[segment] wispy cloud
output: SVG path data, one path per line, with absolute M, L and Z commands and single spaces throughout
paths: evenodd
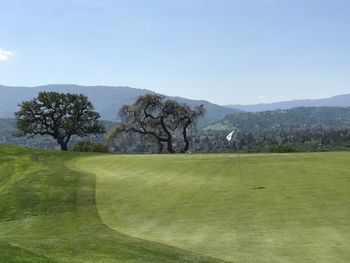
M 14 55 L 14 52 L 8 50 L 4 50 L 0 48 L 0 61 L 7 60 L 9 60 L 10 57 Z

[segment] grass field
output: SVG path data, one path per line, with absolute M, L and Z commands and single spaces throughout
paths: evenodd
M 136 156 L 101 156 L 80 160 L 76 165 L 97 175 L 96 193 L 98 210 L 104 223 L 114 229 L 131 236 L 171 245 L 206 255 L 237 262 L 350 262 L 350 187 L 350 153 L 319 153 L 318 154 L 266 155 L 242 155 L 242 177 L 239 176 L 236 156 L 227 154 L 219 155 L 188 155 L 172 156 L 168 155 Z
M 271 154 L 241 155 L 242 175 L 240 177 L 236 155 L 229 154 L 191 155 L 106 155 L 50 152 L 10 146 L 0 146 L 0 262 L 219 262 L 223 260 L 235 262 L 350 262 L 350 153 Z
M 220 261 L 173 247 L 128 236 L 111 229 L 102 222 L 96 210 L 95 199 L 95 175 L 72 169 L 72 163 L 89 155 L 85 154 L 52 152 L 20 147 L 0 145 L 0 261 L 5 263 L 20 262 L 131 262 L 220 262 Z

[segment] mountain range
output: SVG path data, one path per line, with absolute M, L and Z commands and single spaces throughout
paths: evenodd
M 37 96 L 38 92 L 43 91 L 52 91 L 66 93 L 80 93 L 89 97 L 96 109 L 101 114 L 101 118 L 105 120 L 118 121 L 117 113 L 122 106 L 126 104 L 131 104 L 135 101 L 137 97 L 149 93 L 156 93 L 150 90 L 132 88 L 128 87 L 94 86 L 64 85 L 50 85 L 34 87 L 15 87 L 1 86 L 0 84 L 0 118 L 14 118 L 14 114 L 18 109 L 18 104 L 23 101 L 32 99 Z M 198 100 L 194 100 L 178 97 L 168 97 L 177 101 L 191 105 L 191 106 L 203 104 L 207 112 L 203 119 L 200 122 L 200 126 L 203 127 L 222 119 L 227 115 L 237 112 L 238 110 L 214 104 L 207 101 Z
M 38 92 L 43 91 L 48 91 L 76 93 L 81 93 L 89 97 L 96 109 L 101 114 L 101 118 L 105 120 L 118 121 L 118 110 L 125 104 L 132 104 L 138 96 L 148 93 L 155 93 L 154 91 L 121 86 L 114 87 L 110 86 L 94 86 L 64 85 L 57 84 L 53 85 L 49 85 L 33 87 L 12 87 L 0 85 L 0 118 L 14 118 L 14 114 L 18 109 L 18 104 L 25 100 L 29 100 L 37 96 Z M 333 107 L 350 107 L 350 94 L 336 96 L 329 98 L 312 100 L 308 99 L 304 100 L 296 100 L 266 104 L 244 105 L 236 104 L 223 106 L 202 100 L 192 100 L 187 98 L 177 97 L 167 97 L 177 101 L 191 105 L 191 106 L 203 104 L 207 111 L 205 116 L 200 123 L 200 127 L 204 127 L 217 122 L 223 119 L 227 116 L 239 112 L 254 112 L 269 111 L 279 109 L 289 109 L 299 107 L 320 107 L 324 106 Z
M 295 100 L 279 102 L 270 103 L 266 103 L 247 105 L 236 104 L 230 105 L 226 105 L 226 107 L 237 109 L 243 111 L 251 112 L 270 111 L 278 109 L 289 109 L 299 107 L 324 107 L 322 106 L 331 107 L 350 107 L 350 94 L 346 94 L 342 95 L 338 95 L 333 97 L 321 99 L 313 99 Z

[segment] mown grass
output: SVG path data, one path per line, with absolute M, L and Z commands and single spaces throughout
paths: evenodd
M 238 172 L 238 161 L 235 155 L 226 154 L 194 155 L 108 155 L 52 152 L 21 147 L 0 145 L 0 262 L 220 262 L 220 259 L 235 262 L 350 262 L 350 187 L 350 153 L 274 154 L 242 155 L 242 177 Z
M 259 154 L 242 155 L 242 176 L 239 175 L 237 155 L 227 154 L 193 155 L 135 155 L 125 156 L 103 155 L 80 159 L 74 164 L 79 168 L 96 174 L 97 178 L 96 194 L 98 211 L 104 223 L 113 229 L 127 235 L 158 242 L 234 262 L 302 262 L 309 263 L 350 262 L 350 153 L 346 152 L 333 153 Z
M 96 209 L 95 198 L 95 176 L 87 172 L 83 172 L 72 168 L 72 164 L 77 160 L 93 155 L 86 154 L 53 152 L 13 146 L 0 145 L 0 262 L 221 262 L 216 259 L 189 252 L 178 248 L 125 235 L 112 229 L 101 221 Z
M 24 249 L 13 246 L 9 244 L 4 244 L 0 243 L 0 262 L 13 263 L 17 262 L 30 263 L 51 263 L 55 262 L 43 256 L 38 255 Z

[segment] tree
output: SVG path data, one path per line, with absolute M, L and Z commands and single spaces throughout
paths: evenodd
M 82 137 L 86 136 L 89 134 L 95 134 L 104 132 L 104 129 L 98 120 L 100 116 L 99 113 L 95 112 L 92 104 L 87 97 L 81 94 L 77 94 L 50 92 L 40 92 L 37 98 L 35 98 L 29 101 L 25 101 L 19 104 L 20 110 L 15 113 L 17 121 L 17 127 L 19 130 L 21 135 L 49 135 L 56 139 L 62 150 L 67 152 L 69 139 L 74 135 Z
M 200 116 L 204 115 L 205 111 L 203 105 L 197 106 L 193 109 L 189 106 L 185 104 L 181 104 L 173 100 L 166 99 L 162 96 L 154 94 L 145 94 L 147 95 L 140 96 L 133 105 L 124 105 L 120 110 L 119 115 L 121 119 L 121 123 L 111 130 L 108 136 L 109 139 L 113 139 L 119 134 L 124 132 L 129 133 L 135 133 L 153 138 L 158 145 L 158 151 L 159 153 L 163 152 L 164 145 L 165 143 L 168 153 L 175 153 L 179 146 L 175 147 L 174 143 L 177 142 L 181 145 L 179 151 L 186 152 L 189 150 L 188 130 L 195 125 Z

